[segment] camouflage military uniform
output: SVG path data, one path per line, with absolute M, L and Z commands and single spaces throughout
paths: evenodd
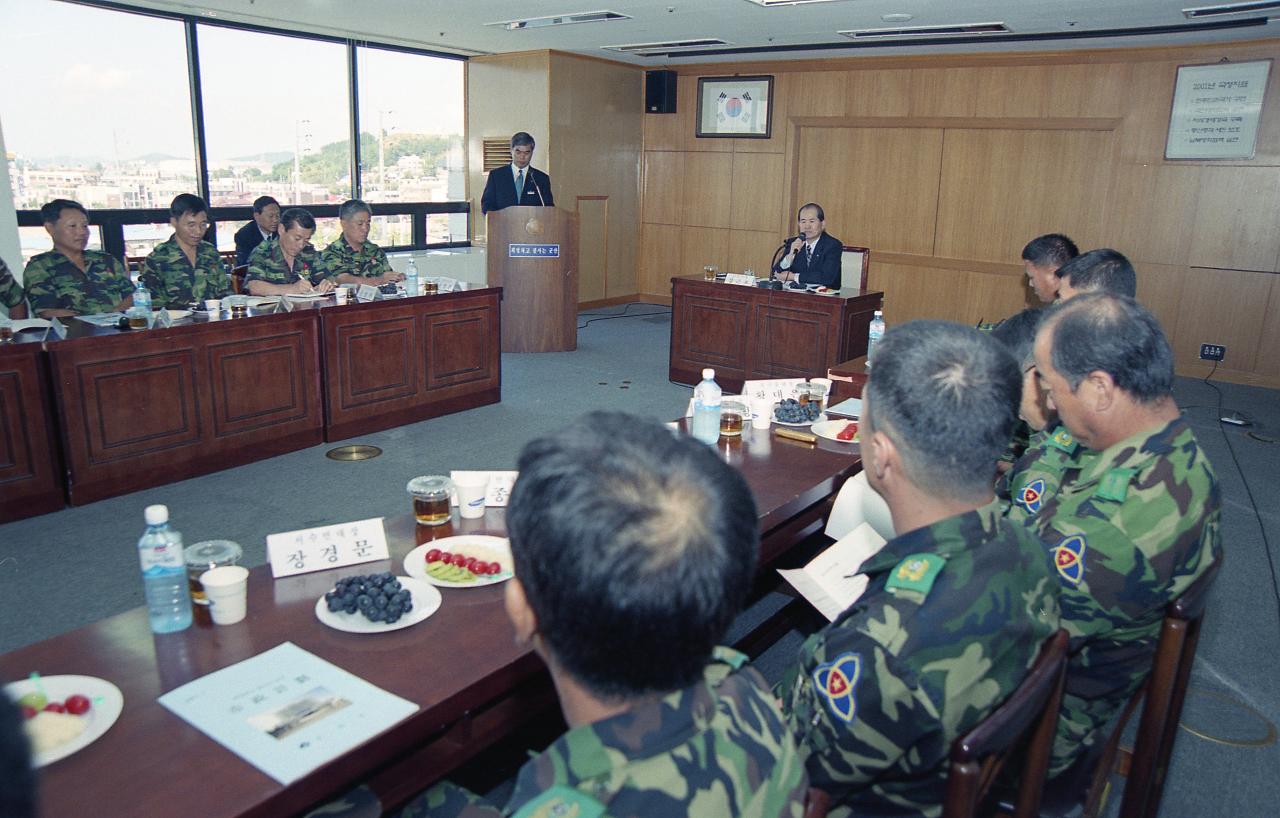
M 1097 453 L 1064 473 L 1061 489 L 1047 498 L 1036 525 L 1047 543 L 1062 584 L 1062 624 L 1071 636 L 1071 654 L 1051 773 L 1060 773 L 1102 736 L 1102 730 L 1148 674 L 1165 605 L 1185 590 L 1220 555 L 1219 520 L 1220 495 L 1215 475 L 1186 422 L 1180 418 L 1159 429 L 1145 431 Z
M 23 303 L 24 297 L 23 288 L 15 279 L 4 261 L 0 258 L 0 305 L 10 308 L 16 307 Z
M 1046 499 L 1056 493 L 1061 485 L 1064 472 L 1090 458 L 1092 453 L 1080 445 L 1066 428 L 1060 425 L 1034 434 L 1026 450 L 1009 471 L 996 484 L 996 494 L 1006 506 L 1005 514 L 1010 520 L 1025 524 L 1034 519 L 1043 507 Z
M 746 658 L 721 647 L 699 683 L 600 722 L 572 729 L 521 768 L 510 800 L 504 810 L 448 782 L 434 786 L 403 810 L 402 818 L 495 818 L 500 815 L 654 818 L 677 816 L 742 816 L 747 818 L 802 817 L 807 784 L 804 768 L 778 704 L 755 669 L 739 669 Z
M 70 259 L 56 250 L 34 256 L 24 270 L 24 286 L 32 310 L 55 309 L 71 310 L 79 314 L 92 314 L 112 311 L 121 301 L 132 294 L 133 285 L 122 263 L 117 259 L 105 253 L 89 250 L 83 251 L 86 269 L 83 273 Z
M 333 276 L 348 274 L 361 277 L 378 277 L 390 272 L 392 268 L 384 251 L 372 242 L 366 241 L 358 253 L 354 250 L 342 234 L 322 252 L 322 258 Z
M 231 292 L 231 283 L 217 250 L 210 242 L 202 241 L 197 245 L 195 266 L 191 264 L 175 237 L 156 246 L 144 262 L 142 280 L 150 292 L 155 307 L 182 308 L 194 301 L 202 301 L 208 298 L 221 298 Z
M 945 788 L 946 762 L 953 741 L 987 715 L 1021 684 L 1043 641 L 1058 628 L 1058 587 L 1041 545 L 1030 530 L 1003 520 L 997 500 L 986 506 L 896 537 L 862 566 L 871 581 L 863 597 L 826 628 L 810 637 L 801 648 L 799 665 L 778 685 L 790 722 L 805 752 L 812 786 L 826 790 L 833 798 L 832 815 L 883 816 L 939 816 Z
M 286 263 L 278 241 L 264 241 L 250 254 L 246 282 L 259 281 L 276 285 L 285 285 L 292 284 L 305 277 L 314 285 L 330 277 L 331 273 L 319 253 L 309 244 L 295 257 L 292 271 Z

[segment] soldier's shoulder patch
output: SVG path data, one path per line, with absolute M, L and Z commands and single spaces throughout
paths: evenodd
M 1097 488 L 1094 492 L 1094 496 L 1102 499 L 1117 502 L 1125 502 L 1129 485 L 1137 470 L 1132 468 L 1117 468 L 1107 471 L 1101 478 Z
M 1083 535 L 1076 534 L 1063 538 L 1053 548 L 1053 557 L 1055 568 L 1063 579 L 1073 585 L 1079 585 L 1084 576 L 1087 541 Z
M 1078 447 L 1078 443 L 1072 434 L 1064 428 L 1059 427 L 1048 439 L 1048 443 L 1052 446 L 1069 454 L 1073 454 Z
M 862 660 L 858 653 L 847 652 L 839 656 L 833 661 L 819 665 L 811 674 L 817 694 L 826 704 L 829 711 L 838 719 L 851 724 L 856 714 L 856 702 L 854 690 L 860 676 Z
M 914 554 L 906 557 L 892 569 L 885 586 L 887 590 L 901 589 L 918 592 L 923 596 L 928 594 L 937 576 L 945 565 L 945 559 L 935 554 Z
M 1033 514 L 1038 513 L 1042 507 L 1046 488 L 1045 479 L 1037 478 L 1028 483 L 1019 490 L 1014 498 L 1016 504 Z
M 524 804 L 515 814 L 513 818 L 597 818 L 605 813 L 604 805 L 584 793 L 563 785 L 555 785 Z

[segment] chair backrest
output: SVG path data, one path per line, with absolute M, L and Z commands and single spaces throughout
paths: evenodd
M 842 287 L 852 288 L 856 284 L 860 290 L 866 291 L 869 266 L 870 249 L 863 247 L 844 245 L 842 255 Z
M 807 790 L 803 818 L 826 818 L 830 805 L 830 796 L 824 791 L 818 788 L 811 787 Z
M 971 818 L 976 815 L 980 804 L 1005 762 L 1015 750 L 1022 750 L 1023 760 L 1014 818 L 1032 818 L 1038 814 L 1062 697 L 1066 668 L 1068 637 L 1064 630 L 1059 630 L 1044 643 L 1028 675 L 1010 697 L 970 731 L 956 739 L 952 746 L 942 818 Z
M 1209 591 L 1220 569 L 1222 560 L 1220 556 L 1198 579 L 1166 607 L 1150 675 L 1145 686 L 1145 699 L 1119 814 L 1121 818 L 1155 818 L 1158 808 L 1184 702 L 1187 684 L 1195 655 Z
M 247 275 L 248 265 L 242 265 L 232 269 L 231 276 L 232 289 L 234 293 L 239 294 L 247 291 L 247 287 L 245 283 L 245 278 Z
M 869 485 L 865 471 L 860 471 L 843 484 L 832 507 L 824 533 L 829 537 L 838 540 L 858 527 L 865 521 L 886 541 L 895 537 L 891 514 L 885 500 Z

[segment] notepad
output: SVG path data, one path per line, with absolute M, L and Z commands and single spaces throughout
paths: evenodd
M 870 579 L 864 574 L 858 573 L 860 567 L 883 547 L 886 541 L 869 524 L 864 522 L 801 568 L 797 569 L 779 569 L 779 573 L 789 583 L 829 621 L 833 621 L 865 592 Z

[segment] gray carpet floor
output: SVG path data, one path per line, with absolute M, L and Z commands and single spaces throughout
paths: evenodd
M 223 537 L 243 544 L 248 565 L 265 563 L 265 537 L 270 533 L 347 520 L 403 514 L 409 510 L 404 485 L 412 476 L 472 468 L 511 469 L 522 444 L 589 409 L 610 408 L 664 420 L 683 414 L 691 390 L 667 382 L 669 312 L 655 305 L 636 304 L 582 314 L 576 352 L 538 355 L 503 355 L 503 402 L 358 438 L 384 450 L 382 457 L 354 464 L 326 459 L 327 444 L 231 470 L 0 526 L 0 651 L 8 651 L 143 604 L 136 552 L 145 505 L 165 502 L 186 543 Z M 1273 549 L 1280 547 L 1280 446 L 1250 436 L 1280 435 L 1280 400 L 1276 391 L 1221 383 L 1222 407 L 1251 416 L 1254 426 L 1244 429 L 1219 424 L 1219 395 L 1202 381 L 1180 378 L 1175 391 L 1224 487 L 1223 534 L 1227 559 L 1210 601 L 1183 721 L 1200 735 L 1181 730 L 1160 815 L 1164 818 L 1188 818 L 1224 814 L 1240 818 L 1280 815 L 1280 755 L 1271 726 L 1280 721 L 1280 617 L 1274 584 L 1278 579 L 1263 542 L 1263 525 Z M 792 635 L 758 660 L 766 676 L 776 679 L 795 654 L 798 637 Z

